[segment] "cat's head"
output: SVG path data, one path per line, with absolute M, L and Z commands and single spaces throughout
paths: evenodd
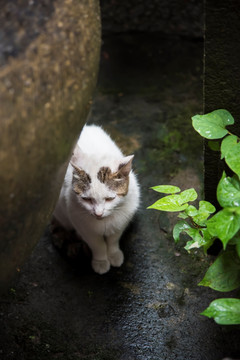
M 92 215 L 98 219 L 102 219 L 112 214 L 112 212 L 120 206 L 128 192 L 129 180 L 129 176 L 132 166 L 133 155 L 131 155 L 114 162 L 111 166 L 100 166 L 96 163 L 92 165 L 89 160 L 85 156 L 85 161 L 79 161 L 76 156 L 72 158 L 71 163 L 73 171 L 72 172 L 72 188 L 77 198 L 78 203 Z

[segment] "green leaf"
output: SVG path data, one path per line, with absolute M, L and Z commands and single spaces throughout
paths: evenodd
M 205 254 L 209 248 L 213 243 L 215 239 L 216 238 L 212 236 L 206 228 L 202 229 L 201 228 L 201 232 L 205 240 L 205 244 L 203 246 Z
M 235 245 L 236 247 L 236 251 L 239 257 L 240 257 L 240 231 L 238 231 L 235 235 L 229 242 L 230 245 Z
M 197 215 L 198 213 L 198 211 L 195 206 L 191 205 L 189 205 L 189 206 L 185 211 L 185 212 L 187 215 L 188 216 L 192 217 Z
M 186 219 L 188 218 L 188 215 L 186 214 L 184 213 L 186 212 L 180 212 L 178 215 L 179 218 Z M 186 207 L 186 210 L 185 211 L 188 209 Z
M 207 248 L 212 245 L 213 241 L 213 240 L 212 236 L 208 233 L 207 229 L 199 229 L 191 227 L 186 221 L 180 220 L 174 227 L 173 232 L 173 236 L 176 243 L 180 240 L 179 236 L 181 232 L 184 232 L 188 234 L 192 239 L 193 240 L 188 241 L 185 247 L 184 248 L 188 251 L 192 249 L 193 248 L 199 248 L 203 246 Z
M 240 301 L 239 299 L 231 298 L 222 298 L 224 299 L 219 299 L 215 300 L 210 304 L 208 308 L 203 311 L 201 315 L 204 315 L 210 318 L 214 318 L 215 322 L 222 325 L 233 325 L 240 324 Z
M 196 224 L 200 226 L 206 226 L 206 221 L 210 214 L 216 211 L 215 207 L 210 203 L 206 201 L 200 201 L 199 204 L 199 209 L 196 209 L 196 207 L 189 205 L 184 214 L 192 218 L 192 219 L 195 223 Z
M 238 137 L 234 135 L 229 135 L 222 141 L 221 148 L 222 158 L 225 158 L 225 160 L 230 169 L 234 172 L 240 177 L 240 143 Z
M 207 201 L 200 201 L 199 204 L 199 211 L 202 212 L 208 212 L 210 214 L 214 213 L 216 211 L 215 207 L 209 202 Z
M 236 251 L 239 257 L 240 257 L 240 231 L 238 231 L 231 240 L 229 240 L 228 244 L 231 245 L 235 245 L 236 249 Z
M 150 188 L 153 189 L 155 191 L 166 194 L 173 194 L 181 191 L 181 189 L 179 187 L 170 185 L 158 185 L 160 186 L 155 186 Z
M 215 290 L 223 292 L 232 291 L 240 286 L 240 260 L 237 255 L 235 251 L 224 251 L 215 261 L 209 268 L 206 273 L 203 279 L 198 285 L 207 286 Z
M 188 189 L 184 191 L 182 191 L 179 195 L 181 199 L 182 203 L 188 202 L 190 201 L 194 201 L 196 200 L 198 195 L 197 194 L 195 190 L 196 189 L 191 188 L 189 189 Z
M 240 243 L 240 231 L 239 231 L 234 235 L 233 239 L 232 237 L 228 244 L 231 245 L 235 245 L 239 243 Z
M 162 211 L 174 212 L 179 211 L 185 210 L 188 206 L 188 204 L 183 204 L 181 201 L 180 195 L 169 195 L 162 198 L 157 201 L 152 205 L 147 208 L 150 209 L 154 209 Z
M 229 177 L 227 177 L 225 172 L 224 171 L 222 177 L 219 183 L 217 189 L 217 197 L 219 204 L 223 207 L 229 207 L 240 206 L 240 182 L 237 176 Z
M 194 128 L 199 134 L 205 138 L 210 139 L 218 139 L 224 137 L 228 132 L 229 131 L 225 128 L 227 125 L 231 125 L 234 124 L 234 120 L 232 116 L 228 111 L 221 109 L 220 109 L 204 115 L 196 115 L 192 117 L 192 123 Z
M 232 148 L 236 146 L 238 137 L 234 135 L 228 135 L 222 140 L 221 147 L 221 158 L 223 159 L 226 155 L 227 153 L 231 151 Z
M 164 197 L 160 199 L 152 205 L 148 207 L 148 209 L 152 209 L 151 208 L 163 211 L 173 212 L 185 210 L 188 206 L 187 202 L 189 201 L 193 201 L 197 198 L 197 194 L 195 190 L 193 189 L 188 189 L 176 195 L 169 195 Z
M 216 214 L 209 220 L 207 222 L 207 228 L 209 232 L 212 236 L 218 237 L 222 242 L 225 249 L 228 242 L 237 232 L 240 228 L 240 219 L 239 210 L 236 206 L 236 208 L 226 208 L 220 211 Z
M 206 221 L 210 215 L 216 211 L 215 207 L 209 202 L 205 201 L 200 201 L 199 204 L 199 209 L 196 214 L 192 217 L 194 222 L 200 226 L 206 226 Z
M 194 248 L 199 248 L 207 243 L 200 233 L 200 230 L 198 229 L 191 228 L 187 230 L 186 229 L 187 234 L 192 238 L 192 240 L 187 242 L 186 246 L 184 248 L 188 251 Z
M 186 221 L 180 220 L 182 221 L 177 222 L 174 227 L 173 230 L 173 237 L 176 243 L 180 240 L 180 236 L 179 238 L 181 232 L 185 231 L 190 228 L 190 226 Z

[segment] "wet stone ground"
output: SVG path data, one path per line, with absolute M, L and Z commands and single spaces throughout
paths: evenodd
M 167 183 L 178 185 L 183 189 L 194 186 L 202 197 L 202 142 L 191 126 L 191 116 L 202 111 L 202 42 L 198 41 L 162 38 L 161 36 L 129 35 L 104 38 L 98 86 L 89 121 L 103 125 L 122 148 L 126 154 L 135 153 L 134 165 L 142 190 L 141 207 L 134 221 L 124 235 L 121 244 L 125 254 L 125 262 L 120 269 L 113 268 L 105 275 L 97 275 L 90 269 L 88 257 L 81 256 L 77 265 L 61 256 L 52 243 L 48 228 L 29 260 L 21 270 L 18 281 L 1 299 L 0 320 L 0 360 L 41 360 L 50 359 L 79 360 L 219 360 L 225 357 L 240 358 L 240 329 L 236 327 L 223 327 L 200 315 L 212 300 L 229 294 L 219 294 L 209 289 L 197 286 L 213 257 L 206 258 L 199 251 L 189 255 L 181 246 L 174 246 L 171 233 L 174 216 L 145 209 L 158 198 L 158 194 L 148 190 L 150 186 Z

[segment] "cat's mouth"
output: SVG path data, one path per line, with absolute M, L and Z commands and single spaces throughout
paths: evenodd
M 101 220 L 105 217 L 102 215 L 98 215 L 94 214 L 94 216 L 97 220 Z

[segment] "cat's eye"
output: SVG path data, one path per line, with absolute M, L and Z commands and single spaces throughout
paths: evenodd
M 82 197 L 83 200 L 87 202 L 92 202 L 92 198 L 88 197 Z
M 108 197 L 104 199 L 106 200 L 105 201 L 109 202 L 114 200 L 116 198 L 114 197 Z

